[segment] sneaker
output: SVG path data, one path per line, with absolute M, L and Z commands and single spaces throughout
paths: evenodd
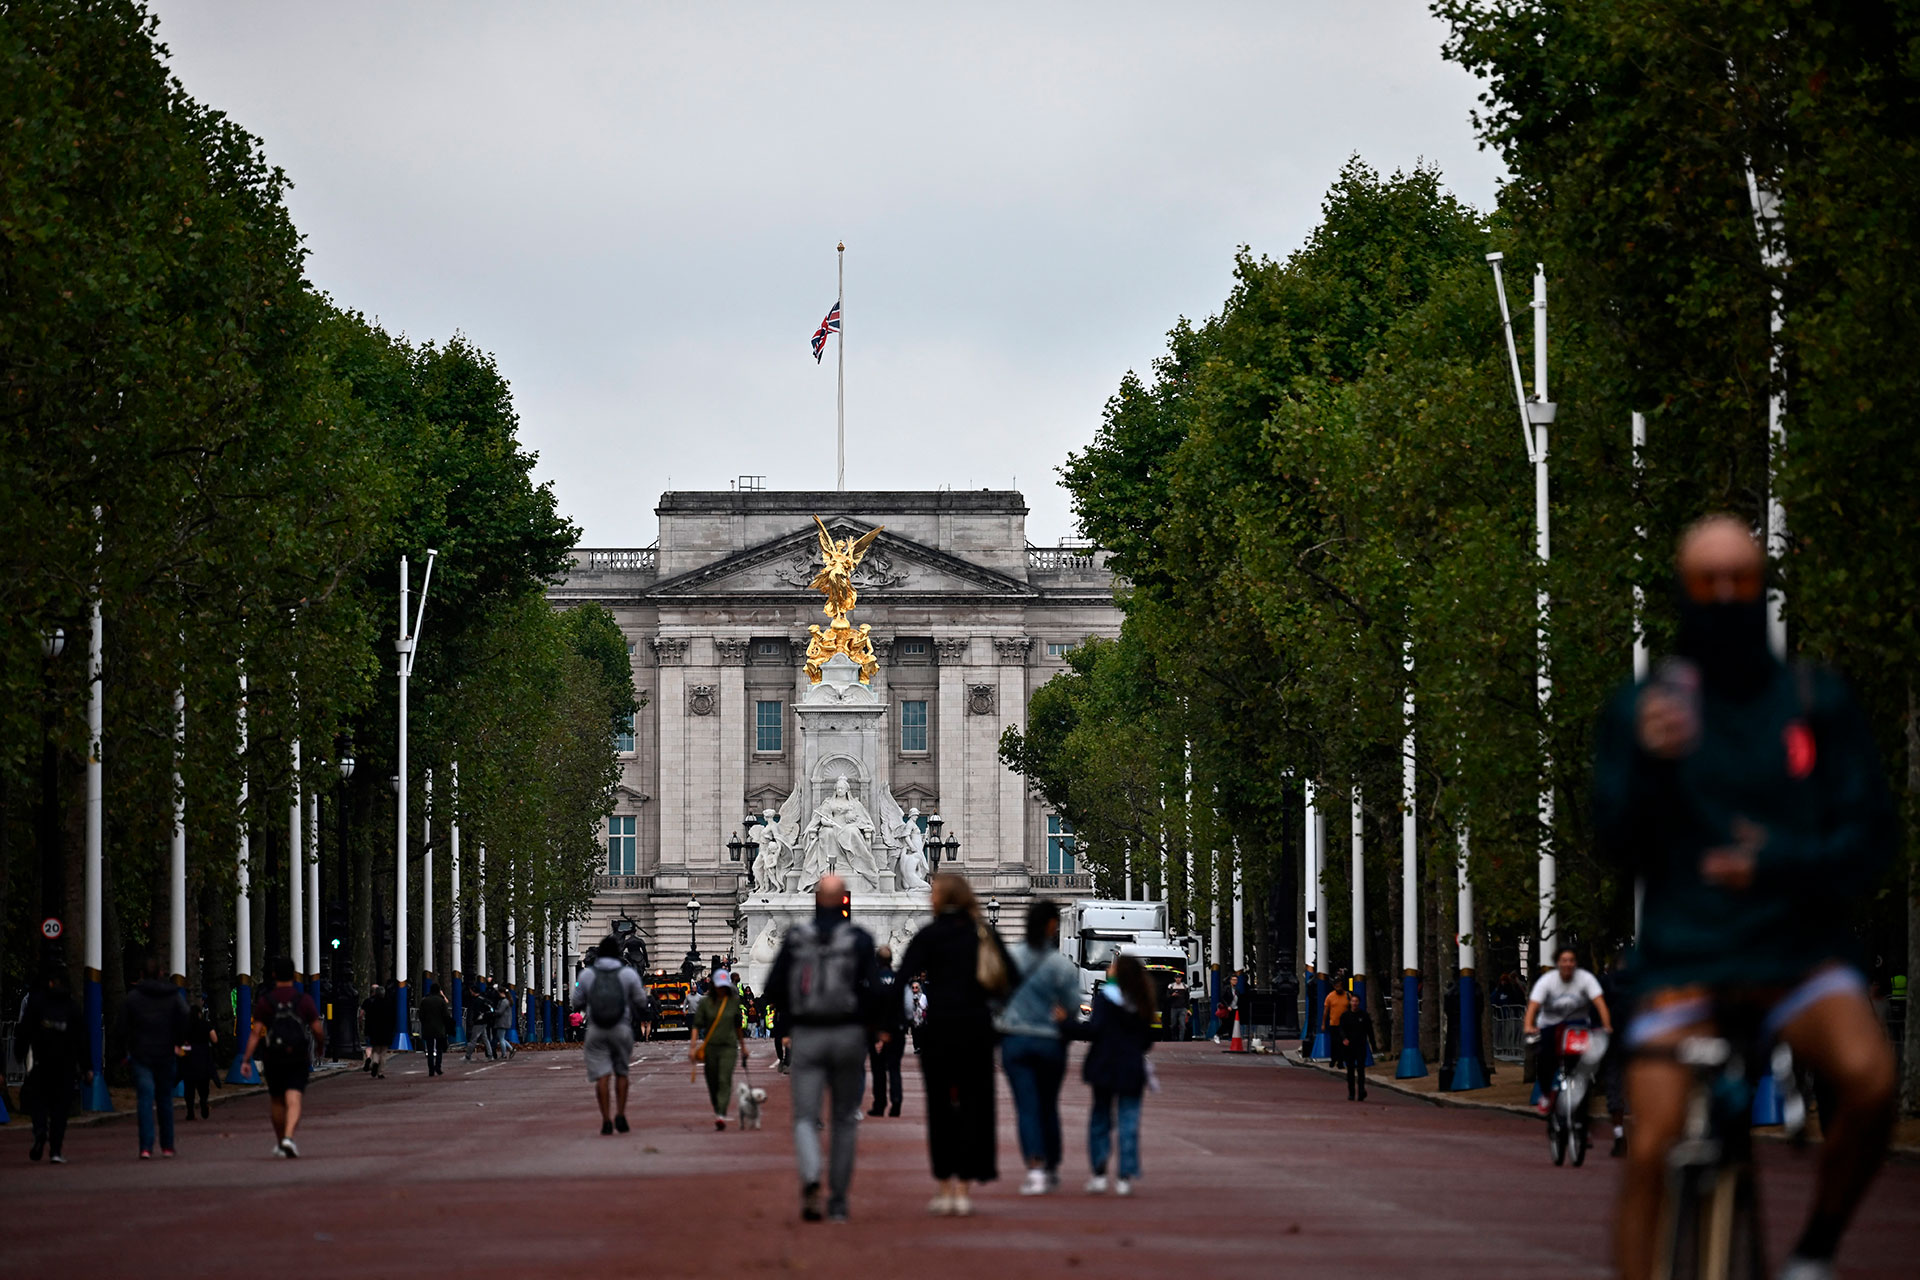
M 1105 1175 L 1095 1175 L 1088 1180 L 1085 1187 L 1086 1193 L 1090 1195 L 1104 1194 L 1108 1189 L 1108 1181 Z
M 282 1141 L 276 1140 L 272 1148 L 272 1155 L 277 1158 L 287 1158 L 287 1152 Z
M 1031 1196 L 1044 1194 L 1050 1189 L 1047 1175 L 1044 1169 L 1036 1168 L 1028 1170 L 1020 1189 L 1020 1195 Z
M 171 1159 L 176 1158 L 176 1151 L 171 1148 L 163 1148 L 161 1152 L 162 1157 L 166 1159 Z
M 38 1162 L 42 1157 L 45 1147 L 45 1143 L 43 1139 L 35 1139 L 30 1147 L 29 1156 L 31 1161 Z
M 826 1217 L 829 1222 L 844 1223 L 848 1221 L 848 1204 L 844 1197 L 834 1197 L 829 1200 Z
M 890 1118 L 896 1118 L 900 1116 L 901 1112 L 899 1106 L 892 1106 L 887 1113 Z
M 943 1193 L 938 1194 L 929 1201 L 928 1208 L 929 1213 L 934 1216 L 951 1216 L 953 1212 L 953 1198 Z
M 611 1136 L 614 1132 L 614 1128 L 611 1120 L 603 1120 L 600 1132 L 602 1136 Z
M 821 1188 L 818 1182 L 807 1184 L 804 1189 L 801 1215 L 803 1220 L 815 1222 L 822 1220 L 823 1216 Z
M 300 1154 L 295 1142 L 290 1137 L 282 1139 L 280 1145 L 286 1157 L 291 1158 L 297 1158 Z
M 208 1105 L 204 1103 L 201 1106 L 200 1111 L 201 1119 L 208 1119 L 210 1114 Z
M 50 1157 L 50 1163 L 55 1164 L 63 1164 L 67 1162 L 63 1154 L 55 1151 Z
M 716 1116 L 714 1121 L 715 1131 L 725 1131 L 727 1120 L 723 1117 Z
M 1057 1169 L 1048 1169 L 1046 1172 L 1047 1183 L 1049 1191 L 1057 1190 L 1060 1186 L 1061 1180 Z
M 1614 1136 L 1609 1156 L 1616 1158 L 1623 1157 L 1626 1152 L 1626 1139 L 1624 1134 L 1618 1134 Z
M 1831 1260 L 1806 1258 L 1795 1254 L 1788 1257 L 1776 1274 L 1778 1280 L 1833 1280 L 1837 1273 Z
M 952 1198 L 951 1205 L 951 1216 L 960 1217 L 971 1216 L 973 1210 L 971 1200 L 964 1191 Z
M 1133 1190 L 1131 1181 L 1124 1178 L 1116 1179 L 1114 1186 L 1115 1195 L 1123 1197 L 1130 1196 Z
M 619 1114 L 614 1119 L 614 1128 L 617 1133 L 626 1133 L 630 1131 L 630 1126 L 628 1121 L 624 1114 Z
M 141 1160 L 152 1160 L 152 1152 L 148 1149 L 140 1149 L 138 1157 Z

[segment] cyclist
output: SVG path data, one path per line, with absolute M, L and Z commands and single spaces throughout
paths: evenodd
M 1544 1115 L 1551 1107 L 1560 1064 L 1559 1031 L 1563 1024 L 1590 1025 L 1589 1012 L 1597 1014 L 1602 1027 L 1611 1034 L 1613 1021 L 1599 981 L 1592 973 L 1579 967 L 1576 949 L 1568 945 L 1558 948 L 1555 967 L 1542 973 L 1532 988 L 1523 1021 L 1523 1032 L 1529 1037 L 1538 1036 L 1535 1078 L 1543 1095 L 1539 1108 Z
M 1813 1207 L 1782 1277 L 1811 1280 L 1830 1275 L 1838 1241 L 1884 1155 L 1893 1117 L 1894 1071 L 1890 1045 L 1873 1018 L 1848 925 L 1849 914 L 1878 879 L 1897 846 L 1895 812 L 1864 718 L 1836 676 L 1780 663 L 1767 647 L 1763 553 L 1743 522 L 1715 515 L 1688 528 L 1677 550 L 1679 657 L 1611 702 L 1597 731 L 1596 822 L 1602 845 L 1645 885 L 1636 957 L 1640 985 L 1627 1035 L 1629 1098 L 1634 1119 L 1616 1226 L 1617 1262 L 1628 1280 L 1651 1273 L 1668 1152 L 1682 1128 L 1691 1077 L 1685 1066 L 1662 1053 L 1689 1035 L 1716 1033 L 1721 1014 L 1751 1011 L 1763 1036 L 1778 1036 L 1832 1091 Z

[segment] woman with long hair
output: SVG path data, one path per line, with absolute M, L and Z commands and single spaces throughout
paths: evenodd
M 1142 1099 L 1148 1083 L 1146 1056 L 1154 1037 L 1155 994 L 1144 967 L 1134 955 L 1117 954 L 1108 968 L 1107 981 L 1095 988 L 1091 1001 L 1092 1009 L 1083 1033 L 1090 1043 L 1082 1074 L 1094 1093 L 1087 1141 L 1092 1174 L 1086 1189 L 1091 1194 L 1103 1194 L 1109 1187 L 1107 1171 L 1114 1132 L 1118 1131 L 1118 1166 L 1112 1188 L 1117 1195 L 1128 1196 L 1140 1173 L 1139 1130 Z
M 968 1185 L 997 1178 L 994 1105 L 994 1037 L 991 1003 L 1007 995 L 1011 968 L 1002 941 L 984 918 L 968 881 L 957 873 L 941 872 L 930 885 L 934 919 L 909 942 L 899 970 L 903 980 L 919 979 L 926 998 L 926 1014 L 920 1037 L 920 1064 L 927 1095 L 929 1147 L 933 1174 L 940 1186 L 928 1209 L 936 1215 L 966 1216 L 972 1211 Z

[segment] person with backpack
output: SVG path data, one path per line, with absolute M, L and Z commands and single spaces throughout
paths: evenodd
M 301 1117 L 304 1091 L 309 1080 L 312 1062 L 325 1039 L 325 1025 L 311 996 L 295 986 L 293 960 L 281 955 L 272 962 L 273 987 L 254 996 L 252 1030 L 245 1054 L 246 1060 L 260 1060 L 270 1097 L 270 1111 L 275 1134 L 274 1156 L 278 1158 L 296 1158 L 300 1154 L 293 1137 Z
M 647 992 L 638 974 L 623 962 L 620 939 L 610 934 L 597 945 L 592 964 L 580 972 L 572 992 L 571 1007 L 587 1013 L 583 1053 L 589 1081 L 593 1084 L 602 1119 L 601 1134 L 628 1133 L 626 1106 L 630 1087 L 629 1068 L 635 1041 L 634 1027 L 646 1006 Z
M 444 1074 L 444 1054 L 453 1029 L 453 1013 L 450 1003 L 436 982 L 429 982 L 419 1009 L 421 1036 L 427 1056 L 428 1073 L 430 1077 Z
M 740 1002 L 734 991 L 731 975 L 723 968 L 713 974 L 711 989 L 695 1009 L 690 1039 L 690 1057 L 704 1065 L 706 1082 L 715 1119 L 715 1130 L 724 1131 L 732 1097 L 732 1079 L 736 1060 L 747 1061 L 747 1051 L 740 1041 Z
M 75 1077 L 82 1072 L 90 1084 L 93 1074 L 88 1065 L 88 1036 L 81 1012 L 72 999 L 64 966 L 50 965 L 41 988 L 30 993 L 23 1002 L 15 1028 L 14 1053 L 17 1060 L 32 1062 L 21 1090 L 21 1102 L 32 1118 L 31 1160 L 38 1162 L 49 1148 L 52 1163 L 65 1163 L 63 1144 L 74 1093 Z
M 921 1071 L 927 1092 L 929 1150 L 933 1175 L 940 1186 L 928 1209 L 935 1215 L 967 1216 L 972 1213 L 969 1185 L 997 1179 L 994 1085 L 994 1006 L 1008 996 L 1011 964 L 996 930 L 987 922 L 965 876 L 944 871 L 934 877 L 930 894 L 935 918 L 912 938 L 900 965 L 901 973 L 921 976 L 927 1010 L 921 1036 Z
M 816 884 L 814 919 L 793 924 L 786 933 L 769 974 L 765 992 L 776 1008 L 775 1036 L 788 1048 L 795 1154 L 801 1188 L 803 1221 L 848 1219 L 848 1193 L 854 1166 L 870 1029 L 875 1021 L 876 955 L 872 936 L 850 922 L 851 898 L 844 881 L 830 872 Z M 824 1212 L 821 1193 L 820 1109 L 829 1093 L 831 1138 Z
M 1107 1171 L 1114 1132 L 1118 1132 L 1118 1163 L 1112 1189 L 1119 1196 L 1129 1196 L 1140 1173 L 1139 1130 L 1142 1099 L 1151 1077 L 1146 1058 L 1154 1039 L 1155 994 L 1145 969 L 1136 957 L 1121 953 L 1109 965 L 1107 980 L 1093 990 L 1091 1017 L 1075 1033 L 1091 1042 L 1083 1066 L 1083 1079 L 1092 1087 L 1093 1103 L 1087 1142 L 1092 1175 L 1085 1188 L 1089 1194 L 1104 1194 L 1109 1187 Z

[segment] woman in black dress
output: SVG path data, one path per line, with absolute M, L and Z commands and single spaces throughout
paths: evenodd
M 934 919 L 912 939 L 899 966 L 903 980 L 919 979 L 926 996 L 926 1018 L 920 1032 L 920 1064 L 928 1102 L 928 1137 L 933 1174 L 941 1186 L 929 1207 L 932 1214 L 964 1216 L 971 1213 L 968 1184 L 996 1179 L 994 1035 L 990 1002 L 1006 997 L 1011 966 L 998 934 L 984 921 L 971 887 L 963 876 L 945 871 L 935 877 L 930 888 Z

